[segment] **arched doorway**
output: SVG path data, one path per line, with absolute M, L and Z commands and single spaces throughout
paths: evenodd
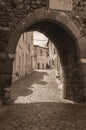
M 51 10 L 43 9 L 38 9 L 33 12 L 29 14 L 23 19 L 20 21 L 18 25 L 14 28 L 9 41 L 6 51 L 9 55 L 7 56 L 9 56 L 13 54 L 14 57 L 14 55 L 18 41 L 22 33 L 26 32 L 27 31 L 38 31 L 46 35 L 54 44 L 59 54 L 63 70 L 64 74 L 64 81 L 63 98 L 64 98 L 72 100 L 77 101 L 80 99 L 80 92 L 81 86 L 80 86 L 78 62 L 79 52 L 76 33 L 77 29 L 76 27 L 71 21 L 70 17 L 66 14 L 65 13 Z M 11 58 L 13 58 L 12 56 Z

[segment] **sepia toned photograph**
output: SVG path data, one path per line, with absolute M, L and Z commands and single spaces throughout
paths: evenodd
M 86 0 L 0 0 L 0 130 L 86 130 Z

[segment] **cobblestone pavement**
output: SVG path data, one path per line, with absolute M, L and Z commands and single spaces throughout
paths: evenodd
M 0 109 L 0 130 L 86 130 L 86 105 L 84 104 L 75 104 L 72 102 L 66 101 L 61 99 L 61 93 L 60 89 L 58 89 L 56 82 L 55 75 L 55 71 L 53 70 L 49 70 L 45 71 L 36 71 L 30 75 L 20 80 L 13 83 L 12 86 L 12 98 L 14 102 L 15 103 L 9 106 L 1 106 Z

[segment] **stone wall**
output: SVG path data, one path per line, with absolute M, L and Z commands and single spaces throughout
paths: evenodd
M 36 9 L 45 7 L 43 8 L 47 8 L 49 4 L 49 0 L 0 0 L 0 36 L 1 34 L 0 39 L 0 45 L 3 44 L 7 44 L 10 34 L 10 32 L 12 29 L 13 28 L 14 28 L 17 23 L 29 13 L 35 10 Z M 73 16 L 73 20 L 74 18 L 76 22 L 77 21 L 81 26 L 80 21 L 82 22 L 82 23 L 86 21 L 84 20 L 82 19 L 84 18 L 80 18 L 79 21 L 76 16 L 77 11 L 78 12 L 80 12 L 84 13 L 84 11 L 81 11 L 79 6 L 78 6 L 79 4 L 77 4 L 76 0 L 74 0 L 74 8 L 73 13 L 74 11 Z M 2 49 L 1 49 L 2 47 L 0 48 L 1 50 L 2 51 L 4 50 Z M 80 4 L 81 5 L 83 6 L 83 4 Z M 82 16 L 85 17 L 85 15 Z M 82 25 L 83 27 L 83 24 Z M 84 25 L 85 27 L 85 24 Z
M 47 7 L 48 5 L 48 0 L 0 0 L 0 26 L 3 27 L 1 26 L 6 27 L 11 27 L 15 25 L 19 20 L 20 22 L 20 19 L 24 17 L 30 12 L 38 8 Z
M 8 41 L 9 40 L 11 31 L 19 21 L 23 18 L 30 12 L 34 10 L 40 8 L 49 6 L 48 5 L 48 0 L 0 0 L 0 52 L 3 52 L 5 49 L 7 45 Z
M 77 68 L 77 64 L 73 66 L 69 68 L 70 67 L 62 67 L 64 74 L 63 72 L 64 84 L 64 88 L 63 92 L 64 90 L 63 95 L 64 93 L 63 98 L 65 98 L 71 100 L 72 100 L 76 101 L 81 102 L 82 98 L 82 96 L 80 92 L 81 88 L 80 84 L 79 80 L 80 81 L 78 74 L 79 74 L 79 69 Z M 66 98 L 65 96 L 66 94 Z
M 11 31 L 15 29 L 15 30 L 12 36 L 15 37 L 15 33 L 17 35 L 16 39 L 20 37 L 21 32 L 18 32 L 17 28 L 15 28 L 15 26 L 21 19 L 25 17 L 26 19 L 26 15 L 35 10 L 36 9 L 41 8 L 48 8 L 48 0 L 0 0 L 0 90 L 1 88 L 0 92 L 1 98 L 2 100 L 4 96 L 5 98 L 5 91 L 8 91 L 8 89 L 2 89 L 5 88 L 9 88 L 11 84 L 12 74 L 12 66 L 13 58 L 16 56 L 13 54 L 8 54 L 5 49 L 8 43 L 9 39 L 11 35 Z M 76 15 L 75 10 L 72 14 L 67 12 L 61 12 L 54 10 L 55 11 L 50 10 L 48 11 L 47 12 L 47 18 L 56 18 L 56 20 L 61 22 L 71 30 L 75 36 L 77 36 L 77 38 L 80 38 L 81 35 L 73 21 L 74 19 L 79 25 L 80 29 L 83 28 L 84 28 L 82 22 L 83 21 L 81 17 L 78 20 L 78 17 Z M 79 76 L 75 74 L 79 74 L 77 71 L 77 66 L 73 68 L 70 69 L 70 71 L 68 67 L 66 72 L 66 69 L 64 72 L 66 73 L 67 77 L 65 80 L 66 83 L 67 80 L 67 85 L 65 82 L 66 86 L 70 87 L 67 89 L 66 89 L 68 92 L 67 96 L 72 95 L 72 97 L 76 97 L 77 94 L 79 89 L 81 88 L 77 88 L 79 82 L 77 81 L 79 80 L 78 78 Z M 58 37 L 56 35 L 52 37 L 51 33 L 56 34 L 58 34 L 59 37 L 60 35 L 57 30 L 55 31 L 55 27 L 53 31 L 53 28 L 54 24 L 49 24 L 48 26 L 47 24 L 47 29 L 49 28 L 49 34 L 51 37 L 51 39 Z M 46 17 L 46 12 L 45 9 L 41 16 L 41 13 L 37 12 L 38 17 L 37 19 Z M 10 40 L 14 40 L 10 42 L 13 43 L 12 46 L 9 45 L 9 51 L 13 45 L 14 50 L 15 48 L 16 42 L 15 44 L 15 39 L 16 38 Z M 62 28 L 62 34 L 65 38 L 65 30 L 64 32 Z M 71 17 L 72 15 L 73 20 L 70 18 L 68 17 L 70 16 L 66 14 L 70 14 Z M 70 39 L 66 39 L 67 43 L 70 42 L 71 37 Z M 35 18 L 35 20 L 37 16 L 34 15 L 36 13 L 33 13 L 33 15 Z M 51 29 L 49 25 L 53 25 L 52 28 Z M 68 52 L 69 56 L 71 56 L 71 53 Z M 66 51 L 66 49 L 61 49 L 62 50 Z M 80 42 L 80 45 L 82 45 L 82 42 Z M 28 16 L 27 20 L 30 19 Z M 63 46 L 61 46 L 61 48 L 65 47 Z M 65 46 L 67 47 L 72 47 L 70 46 Z M 6 68 L 6 63 L 8 67 Z M 84 51 L 80 51 L 80 53 L 82 52 Z M 10 67 L 10 71 L 9 73 L 9 69 Z M 52 33 L 55 32 L 58 32 L 56 33 Z M 49 12 L 52 11 L 52 13 Z M 85 47 L 82 48 L 85 49 Z M 69 62 L 72 63 L 72 61 Z M 63 52 L 62 55 L 64 54 Z M 25 24 L 27 24 L 28 22 Z M 45 25 L 44 27 L 46 27 Z M 63 45 L 65 45 L 64 43 Z M 72 45 L 71 43 L 70 45 Z M 81 47 L 80 49 L 82 49 Z M 72 86 L 73 84 L 73 88 Z M 78 7 L 77 8 L 78 10 Z M 21 24 L 20 25 L 21 27 Z M 77 31 L 77 34 L 76 33 Z M 64 38 L 63 39 L 64 41 Z M 72 59 L 73 61 L 73 58 Z M 75 93 L 72 93 L 73 92 Z M 73 94 L 70 94 L 71 93 Z
M 86 0 L 73 0 L 73 13 L 72 11 L 73 19 L 79 24 L 78 28 L 79 27 L 81 32 L 85 37 L 86 35 Z
M 20 21 L 20 19 L 24 17 L 30 12 L 36 9 L 45 7 L 46 8 L 47 8 L 49 4 L 49 0 L 0 0 L 0 27 L 12 27 L 19 21 Z M 76 13 L 80 15 L 83 15 L 84 18 L 86 15 L 85 16 L 86 8 L 85 10 L 86 4 L 85 0 L 81 1 L 83 0 L 73 0 L 73 11 L 75 14 L 76 16 Z M 4 28 L 6 29 L 8 28 Z

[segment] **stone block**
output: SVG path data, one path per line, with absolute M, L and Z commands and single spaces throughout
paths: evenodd
M 81 35 L 80 31 L 76 25 L 72 20 L 73 19 L 69 19 L 69 21 L 67 25 L 67 26 L 71 31 L 76 38 L 80 38 L 81 36 Z
M 5 85 L 9 86 L 7 85 L 10 84 L 12 80 L 12 75 L 5 74 L 1 74 L 3 75 L 0 75 L 0 84 Z
M 18 42 L 22 32 L 19 32 L 19 31 L 15 29 L 16 30 L 13 30 L 12 34 L 11 32 L 11 37 L 8 43 L 7 50 L 7 52 L 13 54 L 11 53 L 15 53 L 15 52 L 17 45 Z
M 81 89 L 80 93 L 81 97 L 80 95 L 81 98 L 81 102 L 83 103 L 86 103 L 86 88 L 82 89 Z
M 86 56 L 86 38 L 84 37 L 82 37 L 78 39 L 78 43 L 80 54 L 80 58 L 85 58 Z
M 79 67 L 79 71 L 81 76 L 82 76 L 86 75 L 86 64 L 80 64 Z
M 72 11 L 72 0 L 50 0 L 49 3 L 49 8 L 54 9 L 68 11 Z
M 81 74 L 80 79 L 80 85 L 82 88 L 82 89 L 86 88 L 86 75 L 84 75 L 82 76 Z
M 11 74 L 12 72 L 12 66 L 13 68 L 12 63 L 11 61 L 6 61 L 8 62 L 0 62 L 0 74 Z
M 84 88 L 83 91 L 84 96 L 86 96 L 86 88 Z

